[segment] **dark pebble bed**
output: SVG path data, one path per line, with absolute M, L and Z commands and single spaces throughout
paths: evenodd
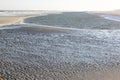
M 0 29 L 0 80 L 119 80 L 120 78 L 119 76 L 120 72 L 120 30 L 118 29 L 102 30 L 104 29 L 80 29 L 76 30 L 68 29 L 56 29 L 53 27 L 44 28 L 43 26 L 36 26 L 30 27 L 27 25 L 11 25 L 13 26 L 9 26 L 6 28 Z M 9 30 L 9 27 L 19 27 L 17 28 L 10 28 Z

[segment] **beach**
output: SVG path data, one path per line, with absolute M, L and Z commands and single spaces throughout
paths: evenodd
M 57 12 L 53 11 L 48 11 L 50 12 L 46 11 L 21 11 L 17 10 L 19 11 L 6 11 L 0 12 L 0 26 L 14 25 L 23 23 L 23 21 L 25 18 L 39 16 L 44 16 L 48 14 L 54 13 L 58 14 L 56 13 L 60 13 L 56 11 Z
M 113 11 L 95 11 L 95 13 L 103 14 L 114 15 L 118 15 L 119 17 L 120 13 L 120 10 L 115 10 Z
M 24 30 L 24 28 L 19 28 L 21 29 L 10 29 L 0 30 L 0 37 L 1 35 L 0 42 L 0 46 L 1 44 L 0 51 L 0 71 L 1 77 L 5 80 L 13 80 L 17 79 L 20 80 L 24 80 L 28 79 L 31 80 L 35 79 L 42 80 L 62 80 L 60 79 L 67 80 L 83 80 L 90 80 L 88 79 L 97 80 L 119 80 L 120 65 L 119 60 L 120 60 L 119 51 L 119 46 L 120 48 L 119 41 L 119 35 L 120 31 L 112 31 L 110 32 L 106 30 L 107 31 L 92 30 L 94 31 L 88 30 L 84 30 L 73 32 L 75 31 L 59 32 L 50 32 L 38 31 L 38 27 L 37 29 L 37 33 L 36 30 Z M 113 35 L 115 34 L 116 36 Z M 107 36 L 110 35 L 112 36 Z
M 18 24 L 26 17 L 20 16 L 0 16 L 0 26 L 13 25 Z
M 120 53 L 120 37 L 119 22 L 118 22 L 111 20 L 104 20 L 104 17 L 98 17 L 93 15 L 85 14 L 87 13 L 82 13 L 82 19 L 84 22 L 83 26 L 86 26 L 81 28 L 81 24 L 76 27 L 70 27 L 64 23 L 66 27 L 60 25 L 60 27 L 56 21 L 56 26 L 52 26 L 53 25 L 51 22 L 51 26 L 47 26 L 49 24 L 43 25 L 36 24 L 30 23 L 26 23 L 16 24 L 16 22 L 20 23 L 22 21 L 23 17 L 22 18 L 18 16 L 18 17 L 11 16 L 3 17 L 3 19 L 1 19 L 1 24 L 4 24 L 4 27 L 0 27 L 0 80 L 120 80 Z M 85 25 L 86 20 L 88 20 L 86 16 L 90 16 L 91 23 L 86 23 L 89 25 Z M 94 20 L 98 21 L 99 23 L 93 24 Z M 45 22 L 50 21 L 48 20 L 44 20 L 44 18 L 42 18 Z M 7 22 L 11 21 L 9 26 Z M 6 18 L 8 18 L 8 20 L 6 23 Z M 111 23 L 115 23 L 113 25 L 109 24 Z M 101 26 L 101 23 L 102 23 L 103 26 Z M 68 14 L 71 15 L 71 13 Z M 37 19 L 39 19 L 38 16 Z M 69 19 L 71 19 L 70 16 Z M 63 23 L 62 20 L 61 23 Z M 78 12 L 77 15 L 79 14 Z M 34 15 L 29 15 L 32 16 Z M 103 27 L 106 26 L 108 27 Z M 85 15 L 85 19 L 84 18 Z

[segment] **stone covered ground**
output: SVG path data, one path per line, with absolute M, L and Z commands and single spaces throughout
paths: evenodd
M 52 28 L 25 27 L 24 25 L 15 25 L 12 27 L 19 27 L 17 28 L 6 28 L 0 29 L 0 80 L 119 80 L 120 78 L 119 73 L 120 75 L 120 30 L 93 30 L 87 29 L 69 30 L 65 29 L 59 30 Z M 24 26 L 24 27 L 20 28 L 22 26 Z

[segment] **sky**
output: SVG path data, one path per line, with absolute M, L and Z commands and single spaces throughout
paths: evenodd
M 0 0 L 0 10 L 53 10 L 68 11 L 104 11 L 108 10 L 107 11 L 111 10 L 120 9 L 120 0 Z

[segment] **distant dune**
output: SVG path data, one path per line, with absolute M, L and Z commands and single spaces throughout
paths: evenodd
M 95 13 L 100 13 L 109 14 L 116 15 L 120 15 L 120 10 L 115 10 L 111 11 L 98 11 Z

